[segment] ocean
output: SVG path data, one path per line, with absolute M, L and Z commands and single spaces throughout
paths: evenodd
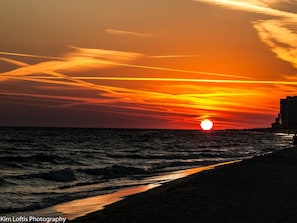
M 190 130 L 153 130 L 119 129 L 91 129 L 69 128 L 25 128 L 1 127 L 0 133 L 0 215 L 30 211 L 46 208 L 64 202 L 92 196 L 111 193 L 122 188 L 152 183 L 153 177 L 163 175 L 171 172 L 223 162 L 249 158 L 254 156 L 268 153 L 292 146 L 292 136 L 287 134 L 248 130 L 230 130 L 205 132 Z

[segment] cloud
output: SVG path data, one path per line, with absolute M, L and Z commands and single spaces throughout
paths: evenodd
M 164 59 L 169 58 L 189 58 L 198 57 L 201 55 L 176 55 L 172 54 L 174 55 L 160 55 L 152 56 L 148 56 L 148 58 L 154 58 L 161 59 L 166 58 Z
M 292 64 L 297 69 L 297 30 L 293 31 L 291 27 L 296 24 L 297 21 L 287 20 L 262 20 L 260 21 L 254 22 L 254 28 L 258 31 L 260 39 L 277 55 L 277 57 Z
M 89 49 L 85 48 L 71 47 L 74 51 L 69 53 L 63 57 L 58 57 L 59 60 L 53 60 L 42 62 L 37 63 L 32 65 L 27 64 L 14 60 L 5 60 L 14 64 L 22 65 L 22 67 L 15 69 L 11 71 L 0 73 L 0 81 L 6 80 L 14 76 L 20 76 L 36 74 L 44 73 L 51 74 L 55 76 L 64 77 L 68 77 L 65 75 L 61 75 L 55 71 L 77 71 L 86 70 L 92 68 L 103 68 L 117 66 L 117 64 L 122 63 L 133 60 L 142 56 L 141 54 L 126 52 L 116 51 L 97 49 Z M 13 55 L 17 56 L 30 57 L 47 58 L 49 57 L 35 55 L 25 54 L 11 53 L 1 52 L 1 54 Z
M 297 67 L 297 14 L 273 8 L 271 7 L 276 6 L 280 6 L 284 3 L 292 6 L 296 8 L 296 0 L 274 0 L 270 1 L 266 0 L 194 0 L 196 1 L 223 6 L 231 9 L 240 10 L 251 12 L 259 13 L 267 15 L 274 16 L 274 19 L 260 20 L 253 22 L 253 26 L 257 31 L 260 38 L 262 42 L 266 44 L 269 48 L 278 58 L 282 60 L 291 63 L 296 69 Z
M 18 53 L 8 52 L 2 52 L 4 51 L 0 52 L 0 55 L 6 55 L 13 56 L 26 57 L 35 58 L 50 59 L 59 60 L 64 58 L 58 57 L 42 56 L 41 55 L 27 54 Z
M 137 59 L 143 56 L 142 54 L 129 52 L 117 51 L 107 50 L 103 49 L 85 48 L 81 48 L 73 46 L 69 46 L 76 51 L 70 53 L 65 56 L 68 58 L 73 58 L 79 57 L 79 58 L 83 57 L 100 59 L 105 60 L 108 64 L 108 62 L 113 63 L 117 63 L 129 61 Z
M 33 74 L 46 73 L 50 73 L 58 71 L 80 71 L 93 68 L 106 68 L 119 66 L 135 68 L 142 69 L 147 69 L 180 73 L 198 74 L 203 75 L 224 77 L 249 79 L 249 77 L 245 76 L 229 74 L 208 72 L 189 70 L 178 69 L 163 67 L 159 67 L 143 65 L 131 64 L 127 62 L 136 60 L 145 56 L 137 53 L 115 51 L 99 49 L 91 49 L 75 47 L 71 46 L 74 51 L 67 54 L 63 57 L 56 57 L 61 60 L 53 60 L 39 63 L 20 68 L 4 73 L 0 73 L 0 81 L 6 80 L 11 76 L 20 76 Z M 26 57 L 30 57 L 47 58 L 44 56 L 32 55 L 28 54 L 8 53 L 10 55 L 22 56 Z M 16 64 L 19 63 L 20 66 L 22 62 L 14 60 L 9 62 Z M 3 54 L 6 52 L 2 52 Z
M 244 11 L 258 13 L 266 15 L 281 17 L 288 18 L 295 18 L 297 17 L 295 13 L 292 13 L 276 9 L 270 8 L 267 3 L 266 1 L 248 0 L 192 0 L 194 1 L 201 2 L 205 2 L 211 4 L 213 4 L 237 10 L 242 10 Z
M 1 74 L 2 81 L 10 79 L 32 83 L 41 83 L 38 87 L 39 92 L 33 93 L 25 90 L 15 91 L 1 91 L 0 95 L 4 97 L 32 99 L 32 103 L 38 103 L 42 106 L 61 107 L 72 107 L 77 109 L 96 110 L 105 106 L 118 114 L 142 114 L 147 117 L 158 117 L 164 120 L 173 120 L 190 123 L 198 122 L 195 118 L 207 114 L 213 117 L 226 117 L 225 121 L 230 119 L 226 115 L 233 112 L 235 120 L 235 115 L 252 114 L 270 114 L 277 111 L 269 97 L 270 88 L 279 85 L 296 86 L 297 82 L 287 81 L 259 80 L 249 80 L 246 76 L 212 73 L 133 64 L 130 62 L 147 56 L 137 53 L 70 47 L 73 51 L 58 60 L 54 59 L 34 64 L 29 64 L 15 60 L 2 58 L 7 61 L 21 67 Z M 70 71 L 85 70 L 91 67 L 97 70 L 104 68 L 111 68 L 116 66 L 131 67 L 138 69 L 151 69 L 161 71 L 167 71 L 179 73 L 194 73 L 205 78 L 168 78 L 132 76 L 128 77 L 114 76 L 76 76 L 68 75 L 63 72 L 70 73 Z M 48 87 L 53 85 L 61 86 L 61 90 L 68 87 L 75 88 L 82 93 L 75 96 L 66 95 L 65 91 L 59 91 Z M 229 78 L 227 79 L 206 79 L 206 75 Z M 53 102 L 57 99 L 57 103 L 41 103 L 43 100 Z M 23 100 L 11 100 L 21 104 Z M 89 92 L 84 96 L 83 89 Z M 122 81 L 129 83 L 124 85 Z M 26 58 L 31 55 L 25 54 Z M 250 99 L 256 97 L 255 101 Z M 275 94 L 280 93 L 276 90 Z
M 28 66 L 28 64 L 23 62 L 11 59 L 5 58 L 1 58 L 0 56 L 0 60 L 4 61 L 8 63 L 9 63 L 22 67 Z
M 205 75 L 214 76 L 219 77 L 217 76 L 224 77 L 235 78 L 250 79 L 250 77 L 238 75 L 229 74 L 221 73 L 208 72 L 189 70 L 179 69 L 163 67 L 159 67 L 143 65 L 131 64 L 122 64 L 118 63 L 117 65 L 127 67 L 137 68 L 144 69 L 148 69 L 162 71 L 167 71 L 179 73 L 185 73 L 194 74 Z
M 109 34 L 123 36 L 136 37 L 145 38 L 149 36 L 147 35 L 142 33 L 136 32 L 127 31 L 123 30 L 113 29 L 106 29 L 105 32 Z
M 147 77 L 115 77 L 99 76 L 101 77 L 95 76 L 74 76 L 76 77 L 71 77 L 71 79 L 76 80 L 99 80 L 120 81 L 146 81 L 155 82 L 153 81 L 160 82 L 182 82 L 203 83 L 215 83 L 232 84 L 261 85 L 265 84 L 270 85 L 296 85 L 297 87 L 297 80 L 295 81 L 288 81 L 266 80 L 239 80 L 217 79 L 210 79 L 188 78 L 169 78 Z M 45 79 L 45 81 L 51 79 L 56 79 L 56 77 L 52 77 L 34 76 L 33 79 Z

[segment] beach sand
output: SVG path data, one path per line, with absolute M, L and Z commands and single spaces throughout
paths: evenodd
M 125 199 L 107 206 L 105 209 L 87 215 L 76 219 L 70 222 L 77 223 L 110 223 L 119 223 L 123 222 L 128 223 L 138 222 L 149 223 L 155 222 L 160 223 L 167 223 L 182 222 L 180 223 L 199 222 L 205 223 L 214 222 L 236 222 L 240 223 L 249 222 L 257 223 L 258 222 L 268 223 L 279 222 L 297 222 L 297 148 L 291 148 L 272 153 L 264 156 L 255 157 L 244 161 L 218 167 L 214 169 L 205 171 L 180 179 L 176 180 L 142 193 L 130 196 Z

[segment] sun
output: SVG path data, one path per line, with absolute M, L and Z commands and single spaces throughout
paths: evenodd
M 213 122 L 212 121 L 208 119 L 205 119 L 201 121 L 200 125 L 202 130 L 211 130 L 213 127 Z

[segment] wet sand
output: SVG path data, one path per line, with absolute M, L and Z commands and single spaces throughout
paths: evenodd
M 297 222 L 297 148 L 292 148 L 279 151 L 268 155 L 256 157 L 244 161 L 222 166 L 191 175 L 185 178 L 176 180 L 142 193 L 130 196 L 125 199 L 113 204 L 109 205 L 104 209 L 76 219 L 70 222 L 77 223 L 89 223 L 104 222 L 108 223 L 123 222 L 127 223 L 138 222 L 162 222 L 166 223 L 179 222 L 183 223 L 187 222 L 200 222 L 204 223 L 215 222 L 251 222 L 255 223 L 260 222 L 266 223 L 279 222 Z
M 124 188 L 109 194 L 95 196 L 84 198 L 63 203 L 55 205 L 45 210 L 41 210 L 41 212 L 46 212 L 48 213 L 51 209 L 51 212 L 58 213 L 62 214 L 64 218 L 65 217 L 70 220 L 83 216 L 89 213 L 101 210 L 106 206 L 121 200 L 127 196 L 143 192 L 161 185 L 163 183 L 171 181 L 185 177 L 195 173 L 215 168 L 219 166 L 225 165 L 236 162 L 239 162 L 239 160 L 235 161 L 230 161 L 222 163 L 217 163 L 217 164 L 199 167 L 177 171 L 166 173 L 159 175 L 145 179 L 152 183 L 137 186 Z

